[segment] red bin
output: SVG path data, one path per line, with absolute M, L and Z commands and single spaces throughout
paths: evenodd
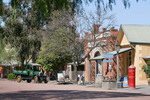
M 135 67 L 136 66 L 133 65 L 129 66 L 129 88 L 135 88 Z

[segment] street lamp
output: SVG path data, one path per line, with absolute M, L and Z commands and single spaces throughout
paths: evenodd
M 117 82 L 116 86 L 117 88 L 121 88 L 121 83 L 119 77 L 119 53 L 121 46 L 119 45 L 115 45 L 115 47 L 117 54 Z

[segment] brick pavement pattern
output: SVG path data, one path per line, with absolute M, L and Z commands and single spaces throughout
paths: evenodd
M 22 81 L 21 83 L 17 83 L 16 81 L 9 81 L 5 79 L 0 79 L 0 100 L 139 100 L 143 99 L 146 100 L 150 100 L 150 93 L 139 93 L 135 91 L 131 91 L 115 90 L 106 90 L 99 88 L 82 86 L 74 85 L 59 85 L 55 83 L 49 82 L 48 84 L 40 83 L 42 84 L 31 83 L 27 83 Z

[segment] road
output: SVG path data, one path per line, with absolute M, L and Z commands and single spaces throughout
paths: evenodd
M 0 79 L 0 100 L 139 100 L 143 99 L 146 100 L 150 100 L 150 94 L 134 92 L 133 91 L 131 92 L 116 90 L 105 90 L 100 88 L 90 87 L 75 85 L 68 84 L 66 85 L 59 85 L 53 82 L 49 82 L 48 84 L 40 83 L 42 84 L 32 83 L 28 83 L 24 82 L 18 83 L 15 81 L 9 81 L 5 79 Z

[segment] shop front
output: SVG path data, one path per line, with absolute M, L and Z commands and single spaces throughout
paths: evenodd
M 124 52 L 120 55 L 121 71 L 121 77 L 129 77 L 129 67 L 130 65 L 134 65 L 136 68 L 135 73 L 135 81 L 136 85 L 146 85 L 148 84 L 146 76 L 142 69 L 142 66 L 150 59 L 149 54 L 150 56 L 150 34 L 150 26 L 148 25 L 121 25 L 120 28 L 115 44 L 116 45 L 120 45 L 121 47 L 121 49 L 128 48 L 133 48 L 129 50 L 125 52 Z

